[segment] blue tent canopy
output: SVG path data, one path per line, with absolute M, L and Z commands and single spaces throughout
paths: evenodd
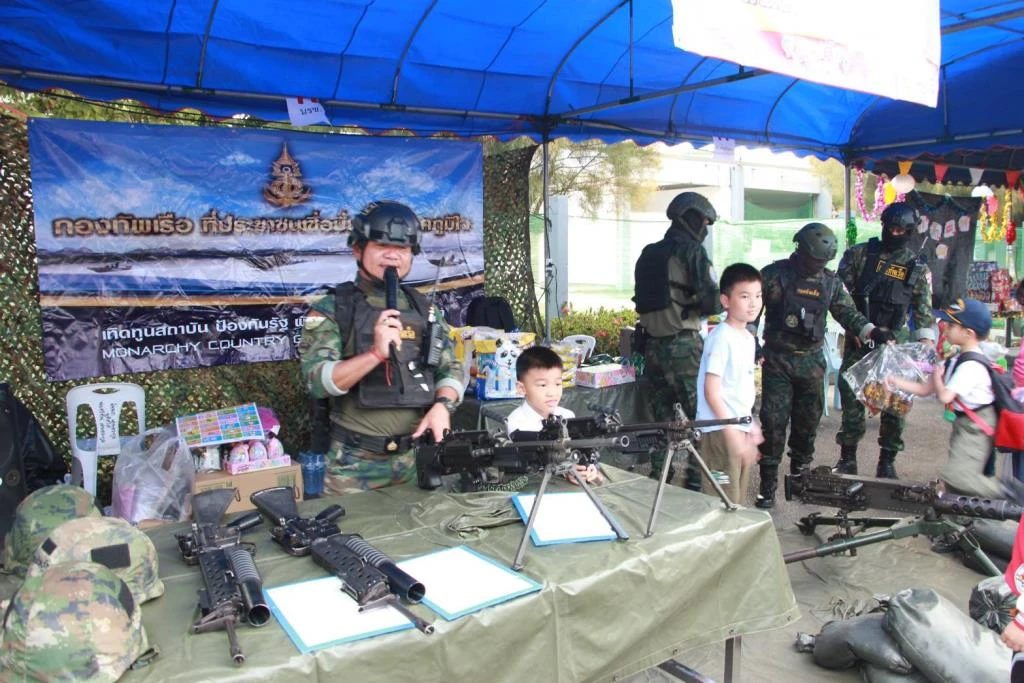
M 423 134 L 553 137 L 706 142 L 718 134 L 740 142 L 845 159 L 877 159 L 1024 145 L 1024 130 L 1017 110 L 1024 101 L 1024 81 L 1014 73 L 1024 54 L 1024 1 L 941 0 L 942 64 L 938 107 L 932 108 L 812 83 L 682 51 L 673 46 L 671 0 L 330 0 L 285 3 L 265 0 L 96 0 L 89 3 L 60 0 L 0 0 L 0 79 L 25 90 L 63 88 L 101 101 L 131 97 L 165 112 L 190 107 L 221 117 L 244 113 L 268 120 L 286 120 L 285 95 L 320 98 L 332 122 L 377 131 L 399 128 Z M 893 68 L 899 68 L 899 45 L 881 45 L 892 57 Z

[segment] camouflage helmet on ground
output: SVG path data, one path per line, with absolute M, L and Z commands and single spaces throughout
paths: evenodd
M 348 246 L 363 245 L 368 241 L 411 247 L 413 254 L 420 253 L 420 223 L 415 213 L 407 205 L 394 201 L 382 200 L 369 203 L 352 220 L 352 229 L 348 238 Z
M 141 622 L 141 611 L 126 584 L 108 568 L 93 562 L 75 562 L 54 565 L 38 575 L 28 577 L 13 597 L 4 618 L 3 639 L 0 643 L 0 670 L 7 670 L 15 679 L 47 681 L 65 680 L 114 683 L 148 648 L 148 640 Z
M 801 228 L 795 235 L 793 240 L 797 245 L 797 252 L 803 256 L 814 260 L 827 262 L 835 257 L 837 252 L 837 240 L 833 231 L 827 226 L 821 223 L 812 222 Z
M 5 569 L 22 573 L 39 544 L 58 526 L 66 521 L 83 517 L 101 517 L 92 495 L 80 487 L 60 484 L 38 489 L 21 501 L 16 510 L 12 526 L 5 539 L 3 561 Z
M 81 561 L 92 561 L 108 567 L 127 584 L 139 604 L 164 594 L 165 588 L 159 576 L 159 567 L 156 549 L 148 536 L 123 519 L 112 517 L 87 517 L 67 521 L 61 524 L 40 542 L 28 564 L 27 577 L 40 574 L 53 564 Z
M 709 224 L 713 224 L 717 219 L 717 213 L 709 200 L 701 194 L 696 192 L 682 192 L 672 199 L 666 211 L 666 216 L 673 221 L 681 221 L 684 214 L 689 210 L 693 210 L 707 219 Z

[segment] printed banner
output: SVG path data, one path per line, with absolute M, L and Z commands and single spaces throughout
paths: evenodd
M 833 0 L 672 0 L 674 45 L 688 51 L 807 80 L 936 107 L 938 91 L 941 41 L 938 0 L 863 0 L 856 2 Z
M 468 299 L 480 291 L 483 280 L 483 155 L 479 144 L 450 141 L 259 130 L 145 125 L 37 119 L 28 124 L 46 373 L 52 380 L 296 358 L 307 305 L 327 286 L 354 279 L 357 266 L 347 245 L 352 216 L 373 199 L 391 199 L 407 203 L 421 218 L 421 250 L 406 281 L 437 300 L 453 325 L 461 324 Z

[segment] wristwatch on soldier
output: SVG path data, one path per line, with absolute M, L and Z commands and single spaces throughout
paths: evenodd
M 455 402 L 450 398 L 446 396 L 437 396 L 434 400 L 434 404 L 440 404 L 444 405 L 447 410 L 450 414 L 454 413 L 457 407 Z

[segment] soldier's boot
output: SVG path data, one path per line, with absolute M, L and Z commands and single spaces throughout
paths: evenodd
M 759 491 L 756 498 L 755 507 L 762 509 L 770 509 L 774 507 L 776 496 L 778 469 L 778 465 L 760 465 L 760 484 Z
M 835 472 L 841 474 L 855 475 L 858 474 L 857 457 L 857 444 L 842 444 L 841 449 L 840 460 L 834 467 Z
M 894 466 L 894 462 L 897 455 L 897 451 L 885 449 L 881 449 L 875 476 L 879 478 L 894 479 L 898 479 L 897 473 Z

